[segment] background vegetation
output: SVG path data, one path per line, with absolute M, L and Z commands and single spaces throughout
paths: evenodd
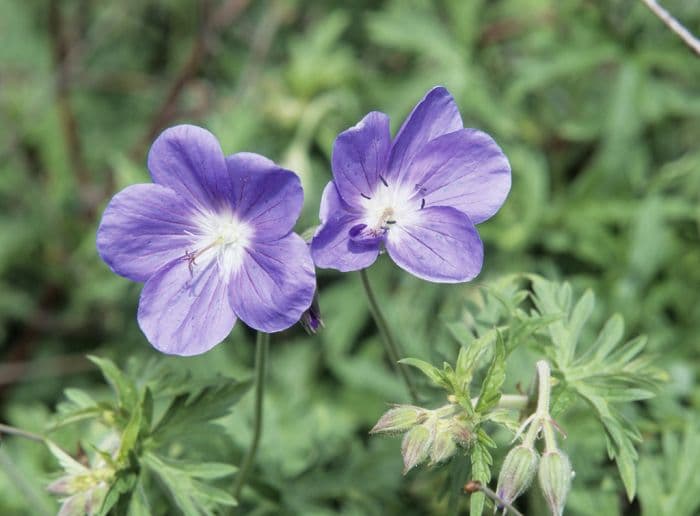
M 567 412 L 560 423 L 569 434 L 564 446 L 577 472 L 567 511 L 577 515 L 692 515 L 700 506 L 700 417 L 700 342 L 700 60 L 637 0 L 407 0 L 366 1 L 127 0 L 101 3 L 95 0 L 0 0 L 0 420 L 29 430 L 46 432 L 67 387 L 82 388 L 96 398 L 109 397 L 109 388 L 85 354 L 111 358 L 118 364 L 162 368 L 203 380 L 218 373 L 243 380 L 250 377 L 254 335 L 239 323 L 229 340 L 204 356 L 188 359 L 161 356 L 149 346 L 136 325 L 135 312 L 140 286 L 112 274 L 95 252 L 95 232 L 103 206 L 114 192 L 132 183 L 149 181 L 144 158 L 151 141 L 164 127 L 185 121 L 209 127 L 220 139 L 225 152 L 255 151 L 273 158 L 302 176 L 307 200 L 299 231 L 316 224 L 319 195 L 330 175 L 329 160 L 334 136 L 374 108 L 391 114 L 394 131 L 415 102 L 434 84 L 445 84 L 455 96 L 466 124 L 487 131 L 500 143 L 513 165 L 513 190 L 501 213 L 480 228 L 486 244 L 486 268 L 476 284 L 429 286 L 383 260 L 369 273 L 408 355 L 437 364 L 455 359 L 458 344 L 450 338 L 443 322 L 464 318 L 465 301 L 477 297 L 479 287 L 506 273 L 527 272 L 570 281 L 578 295 L 590 287 L 597 295 L 593 321 L 600 324 L 616 311 L 626 318 L 625 338 L 645 333 L 669 379 L 657 398 L 626 408 L 626 416 L 642 429 L 637 499 L 630 504 L 587 406 Z M 263 437 L 251 488 L 241 500 L 249 514 L 439 514 L 446 510 L 450 466 L 412 471 L 403 479 L 398 440 L 368 437 L 368 431 L 391 402 L 407 401 L 404 388 L 386 361 L 356 276 L 323 271 L 318 277 L 326 329 L 311 339 L 297 328 L 273 337 Z M 59 505 L 44 489 L 59 469 L 55 460 L 43 446 L 7 436 L 0 447 L 0 514 L 53 513 Z M 210 461 L 238 463 L 250 440 L 251 396 L 247 394 L 218 428 L 190 435 L 184 446 Z M 535 357 L 524 353 L 509 364 L 506 386 L 531 385 Z M 670 0 L 665 5 L 691 29 L 700 29 L 700 3 Z M 93 430 L 79 427 L 62 428 L 51 436 L 72 453 L 80 455 L 79 441 Z M 526 514 L 543 514 L 537 494 L 518 504 Z M 168 514 L 165 501 L 152 512 Z

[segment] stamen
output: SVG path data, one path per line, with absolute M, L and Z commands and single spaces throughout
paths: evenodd
M 193 268 L 196 264 L 195 260 L 197 256 L 197 254 L 186 250 L 185 253 L 184 259 L 188 261 L 188 266 L 190 273 L 191 277 L 193 274 Z
M 396 220 L 386 220 L 386 224 L 393 225 L 391 224 L 396 224 Z
M 217 245 L 221 244 L 223 240 L 221 238 L 217 238 L 216 240 L 201 249 L 197 250 L 193 252 L 188 250 L 185 251 L 185 255 L 183 259 L 188 261 L 188 267 L 191 275 L 193 275 L 193 270 L 196 263 L 196 259 L 203 254 L 203 253 Z
M 385 187 L 389 187 L 388 183 L 387 182 L 381 174 L 380 173 L 379 177 L 382 182 L 385 186 Z
M 425 204 L 426 202 L 424 197 L 421 201 L 421 205 L 420 207 L 421 211 L 425 206 Z
M 360 193 L 360 195 L 364 198 L 368 200 L 371 200 L 371 197 L 368 196 L 363 193 Z

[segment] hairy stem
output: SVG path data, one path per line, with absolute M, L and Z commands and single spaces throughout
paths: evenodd
M 501 507 L 507 512 L 516 516 L 525 516 L 511 504 L 502 499 L 498 494 L 480 482 L 474 480 L 467 483 L 464 488 L 467 493 L 481 492 L 493 501 L 497 508 Z
M 498 403 L 498 408 L 516 410 L 522 411 L 526 408 L 529 402 L 529 397 L 525 395 L 513 394 L 509 395 L 504 393 L 501 397 Z
M 530 426 L 522 444 L 532 447 L 541 430 L 545 431 L 546 444 L 547 450 L 551 449 L 553 434 L 551 431 L 551 418 L 549 411 L 551 392 L 551 370 L 548 362 L 544 360 L 539 360 L 536 365 L 538 378 L 538 394 L 537 407 L 535 413 L 528 418 L 521 428 L 526 427 L 529 421 Z
M 42 442 L 46 442 L 46 438 L 40 435 L 30 432 L 14 427 L 8 425 L 0 424 L 0 434 L 4 434 L 13 435 L 25 438 L 33 441 Z
M 387 354 L 402 378 L 408 389 L 413 402 L 417 404 L 419 399 L 415 385 L 405 365 L 399 363 L 401 355 L 398 345 L 394 339 L 392 334 L 376 300 L 367 275 L 366 268 L 359 271 L 363 286 L 368 300 L 371 313 L 383 340 Z
M 685 27 L 666 10 L 658 4 L 656 0 L 641 0 L 664 24 L 681 38 L 687 46 L 693 50 L 700 57 L 700 41 Z
M 262 432 L 264 386 L 270 335 L 264 332 L 258 332 L 256 342 L 255 375 L 255 402 L 253 436 L 252 441 L 247 453 L 235 478 L 233 489 L 233 495 L 235 499 L 238 499 L 245 482 L 248 473 L 253 464 L 261 436 Z
M 549 410 L 551 390 L 550 369 L 549 363 L 544 360 L 539 360 L 536 365 L 539 382 L 538 399 L 536 413 L 542 416 L 549 415 Z

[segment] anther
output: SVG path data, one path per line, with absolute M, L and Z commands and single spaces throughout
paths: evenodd
M 421 211 L 425 206 L 425 204 L 426 202 L 424 197 L 421 201 L 421 205 L 420 207 Z
M 193 274 L 193 268 L 196 264 L 195 260 L 197 256 L 197 253 L 191 252 L 186 250 L 185 253 L 184 259 L 188 261 L 188 268 L 192 277 Z
M 381 174 L 380 173 L 379 177 L 382 182 L 385 186 L 386 187 L 388 187 L 389 186 L 387 182 Z
M 193 270 L 195 265 L 197 265 L 195 260 L 205 252 L 210 249 L 217 245 L 221 244 L 221 238 L 215 239 L 215 241 L 201 249 L 193 252 L 188 250 L 185 251 L 185 255 L 183 259 L 188 261 L 188 267 L 191 275 L 193 275 Z
M 368 200 L 371 200 L 371 197 L 368 196 L 363 193 L 360 193 L 360 195 L 364 198 Z

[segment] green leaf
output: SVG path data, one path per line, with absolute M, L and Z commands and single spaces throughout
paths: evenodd
M 67 453 L 50 440 L 46 440 L 45 442 L 51 453 L 59 462 L 64 471 L 69 474 L 79 474 L 87 472 L 87 468 L 77 461 Z
M 116 474 L 115 481 L 111 484 L 109 489 L 106 494 L 102 504 L 98 512 L 98 516 L 107 516 L 110 512 L 123 498 L 127 494 L 131 492 L 136 484 L 137 480 L 137 476 L 131 472 L 123 471 Z
M 639 466 L 639 497 L 643 516 L 697 515 L 700 508 L 700 477 L 697 473 L 697 466 L 700 461 L 700 430 L 696 424 L 688 423 L 681 436 L 666 430 L 662 437 L 663 454 L 646 454 L 641 458 Z
M 143 476 L 140 476 L 134 490 L 132 491 L 128 511 L 129 516 L 149 516 L 153 513 L 143 485 Z
M 555 418 L 562 413 L 575 402 L 578 398 L 575 390 L 565 386 L 563 387 L 555 387 L 552 392 L 550 407 L 550 414 Z
M 478 481 L 484 485 L 488 485 L 491 477 L 491 466 L 493 461 L 490 453 L 486 445 L 481 441 L 484 434 L 482 430 L 479 430 L 479 437 L 473 445 L 471 452 L 471 461 L 472 467 L 471 478 Z M 470 504 L 470 516 L 481 516 L 483 512 L 485 500 L 485 495 L 479 491 L 471 495 Z
M 474 373 L 479 365 L 480 359 L 484 354 L 494 343 L 497 339 L 498 335 L 497 330 L 494 329 L 489 331 L 482 336 L 473 340 L 467 345 L 462 347 L 459 352 L 456 365 L 455 372 L 456 381 L 463 394 L 468 397 L 470 394 L 470 385 L 472 381 Z M 454 336 L 455 330 L 460 326 L 452 324 L 450 328 Z
M 114 390 L 118 397 L 120 406 L 130 412 L 138 402 L 138 396 L 135 384 L 125 375 L 122 372 L 111 360 L 94 356 L 88 356 L 88 359 L 97 365 L 100 369 L 104 377 Z
M 638 458 L 635 445 L 640 439 L 639 431 L 623 416 L 613 403 L 633 401 L 652 397 L 666 375 L 655 366 L 653 355 L 645 352 L 646 338 L 639 337 L 621 345 L 624 329 L 622 316 L 614 315 L 605 324 L 595 339 L 587 345 L 580 343 L 584 326 L 590 316 L 593 305 L 593 295 L 587 291 L 572 309 L 572 292 L 568 284 L 559 285 L 536 276 L 530 276 L 535 294 L 533 301 L 540 315 L 562 313 L 562 319 L 548 326 L 546 334 L 549 341 L 546 346 L 554 357 L 557 377 L 563 379 L 554 391 L 552 402 L 552 414 L 558 414 L 573 402 L 574 397 L 582 398 L 593 407 L 597 418 L 605 430 L 609 456 L 615 460 L 629 499 L 634 497 L 636 490 L 636 463 Z
M 171 461 L 165 460 L 155 454 L 148 452 L 142 458 L 142 464 L 150 470 L 161 482 L 176 506 L 187 516 L 193 516 L 214 514 L 213 509 L 217 506 L 236 506 L 236 501 L 228 492 L 196 480 L 195 475 L 174 465 Z M 221 468 L 214 467 L 211 471 L 218 469 L 217 473 L 221 473 Z
M 436 385 L 446 388 L 451 388 L 451 385 L 441 370 L 429 363 L 415 358 L 406 358 L 399 361 L 399 363 L 414 367 L 418 369 Z
M 120 445 L 116 458 L 116 461 L 120 464 L 125 464 L 129 455 L 137 444 L 138 438 L 142 428 L 142 403 L 137 403 L 132 411 L 131 410 L 130 418 L 121 436 Z
M 500 332 L 497 338 L 496 344 L 491 363 L 482 384 L 478 400 L 475 408 L 476 412 L 483 414 L 487 412 L 498 404 L 501 394 L 501 388 L 505 380 L 506 353 L 505 346 Z
M 216 384 L 205 387 L 198 392 L 190 394 L 181 394 L 175 398 L 152 432 L 153 438 L 160 444 L 165 443 L 177 438 L 190 435 L 196 426 L 210 423 L 227 415 L 232 408 L 247 391 L 251 385 L 250 381 L 240 382 L 227 378 L 218 378 Z
M 171 467 L 179 470 L 194 478 L 209 479 L 213 479 L 220 478 L 232 475 L 238 470 L 238 467 L 227 463 L 207 462 L 195 462 L 182 460 L 168 459 L 160 457 L 161 461 Z

